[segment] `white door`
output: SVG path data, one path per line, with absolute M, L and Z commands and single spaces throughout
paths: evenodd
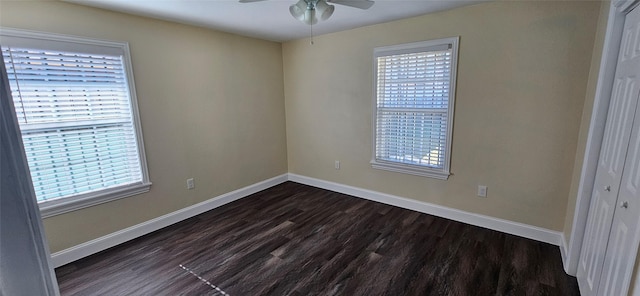
M 598 295 L 624 295 L 628 293 L 629 282 L 634 266 L 635 260 L 629 260 L 630 255 L 637 254 L 640 216 L 640 170 L 640 111 L 636 111 L 632 134 L 621 182 L 617 205 L 615 211 L 604 262 L 604 266 Z M 640 109 L 639 103 L 637 109 Z
M 619 280 L 628 276 L 624 265 L 634 265 L 623 257 L 630 253 L 620 253 L 629 250 L 631 243 L 637 244 L 635 237 L 637 223 L 613 215 L 622 211 L 616 211 L 619 193 L 627 192 L 622 183 L 624 165 L 634 159 L 624 160 L 632 157 L 633 148 L 637 151 L 638 147 L 630 143 L 640 90 L 640 9 L 636 8 L 626 16 L 623 37 L 615 77 L 615 81 L 604 134 L 583 244 L 577 272 L 578 281 L 582 295 L 624 295 L 612 292 L 612 285 L 616 285 L 615 279 Z M 622 209 L 629 214 L 638 216 L 640 208 L 636 205 L 637 191 L 626 193 L 627 207 Z M 633 173 L 625 173 L 625 178 L 632 178 Z M 637 137 L 637 127 L 633 134 Z M 639 160 L 635 158 L 636 167 Z M 616 224 L 612 227 L 615 219 Z

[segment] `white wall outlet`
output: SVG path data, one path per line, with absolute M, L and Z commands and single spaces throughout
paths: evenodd
M 477 192 L 477 196 L 482 197 L 487 197 L 487 186 L 483 185 L 479 185 L 478 188 Z
M 337 160 L 335 162 L 335 168 L 336 170 L 340 170 L 340 162 L 341 161 Z
M 195 188 L 194 179 L 195 178 L 190 178 L 188 179 L 187 180 L 187 189 L 193 189 Z

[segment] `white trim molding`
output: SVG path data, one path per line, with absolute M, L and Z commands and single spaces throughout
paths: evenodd
M 287 174 L 283 174 L 233 191 L 165 215 L 156 218 L 121 230 L 52 254 L 51 262 L 56 268 L 69 263 L 99 252 L 155 231 L 216 208 L 287 181 Z
M 561 239 L 560 240 L 560 247 L 559 245 L 561 257 L 563 264 L 563 268 L 566 273 L 569 274 L 568 265 L 564 264 L 568 259 L 568 244 L 565 236 L 563 232 L 560 232 Z
M 52 200 L 49 202 L 41 202 L 39 206 L 42 218 L 46 218 L 70 212 L 89 207 L 140 194 L 149 192 L 152 182 L 145 183 L 131 184 L 103 190 L 96 193 L 88 193 L 75 196 L 71 198 L 63 198 Z
M 562 245 L 562 236 L 560 232 L 525 224 L 455 209 L 425 202 L 415 200 L 370 190 L 299 175 L 295 174 L 289 173 L 289 180 L 295 182 L 346 194 L 357 197 L 382 203 L 407 209 L 469 224 L 543 242 L 558 246 Z

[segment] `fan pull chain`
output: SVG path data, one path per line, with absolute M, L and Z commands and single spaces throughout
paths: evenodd
M 313 34 L 313 23 L 311 23 L 310 26 L 310 44 L 313 45 L 314 45 Z

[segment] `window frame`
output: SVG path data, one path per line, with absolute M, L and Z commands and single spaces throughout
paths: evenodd
M 455 100 L 459 43 L 459 36 L 453 37 L 401 44 L 374 48 L 373 57 L 373 76 L 372 133 L 372 154 L 370 163 L 372 168 L 389 171 L 414 175 L 432 178 L 442 180 L 447 180 L 451 174 L 450 170 L 451 158 Z M 450 45 L 451 50 L 451 60 L 450 75 L 449 94 L 447 112 L 447 125 L 444 163 L 442 169 L 412 164 L 377 159 L 378 121 L 378 57 L 389 56 L 411 53 L 434 51 L 438 48 L 446 45 Z
M 129 46 L 127 42 L 110 41 L 52 33 L 39 32 L 12 28 L 0 27 L 0 44 L 4 44 L 13 38 L 30 39 L 35 43 L 40 42 L 51 44 L 56 43 L 57 46 L 68 47 L 66 50 L 78 52 L 83 52 L 82 48 L 99 47 L 109 51 L 115 51 L 122 54 L 122 61 L 127 82 L 131 111 L 131 118 L 136 141 L 142 180 L 138 182 L 71 196 L 38 202 L 42 218 L 46 218 L 108 202 L 123 198 L 148 192 L 152 184 L 149 177 L 148 169 L 138 106 Z M 38 49 L 48 49 L 46 45 Z

